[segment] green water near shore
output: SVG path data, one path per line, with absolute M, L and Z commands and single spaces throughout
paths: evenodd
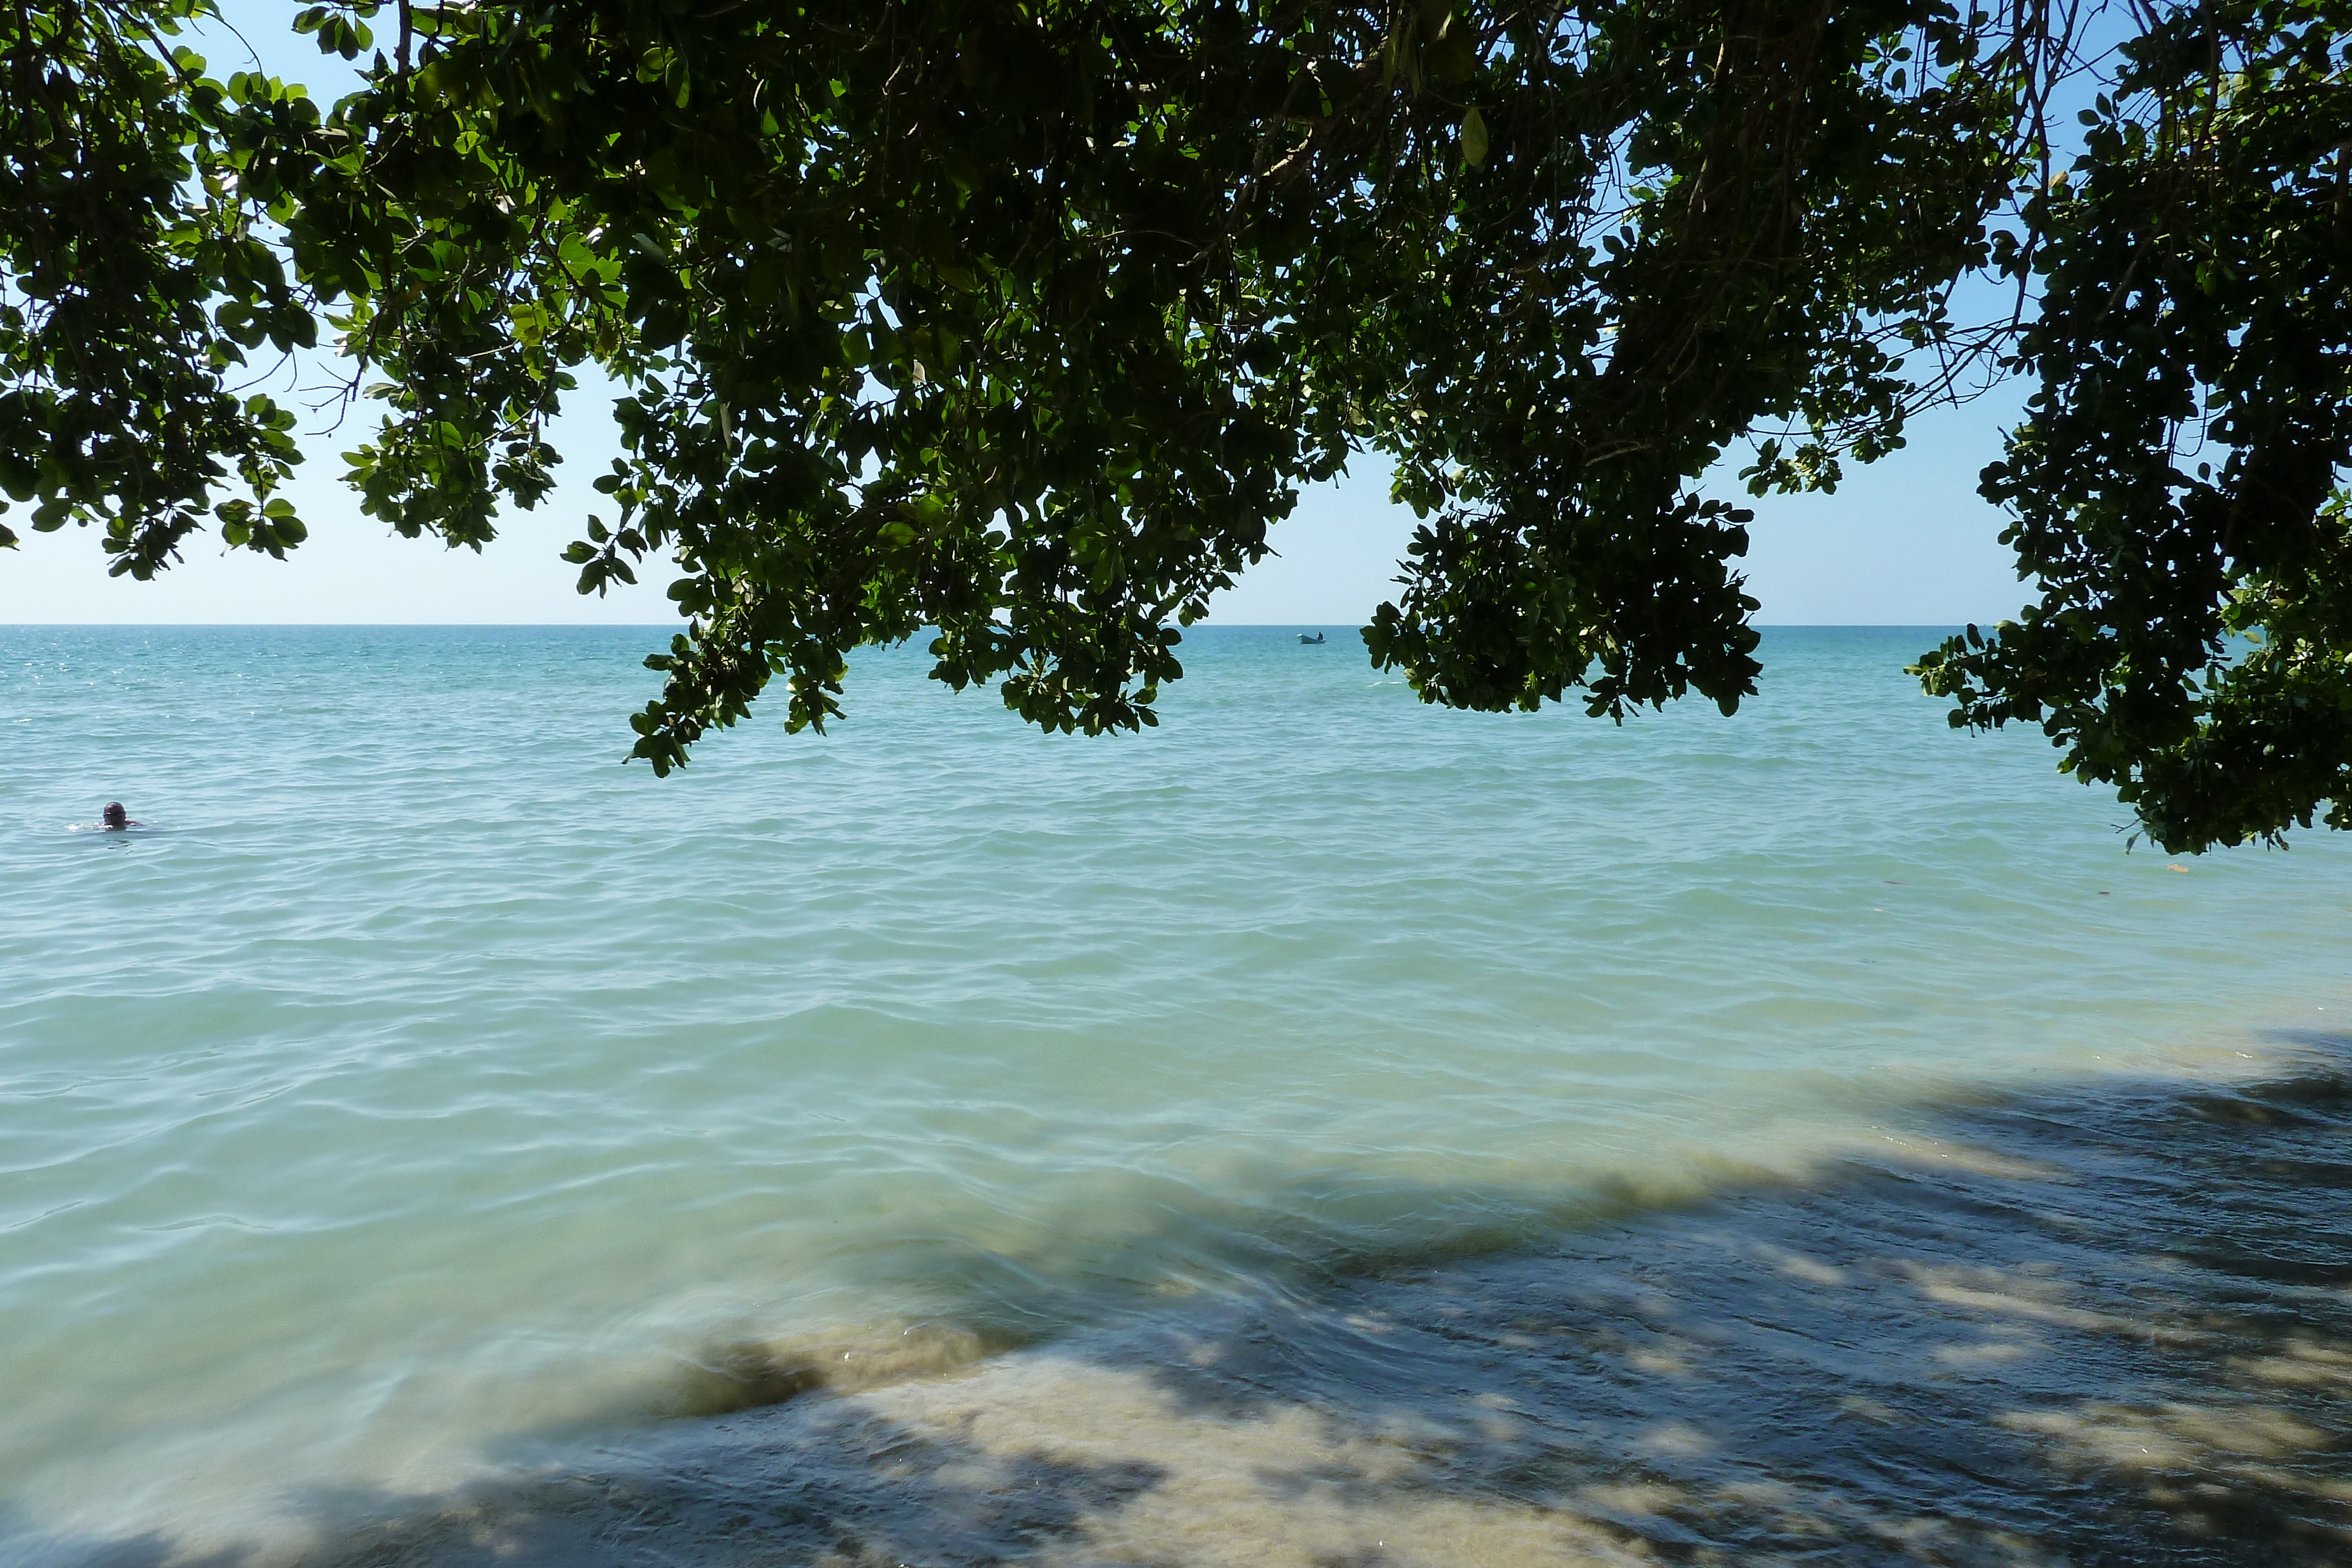
M 1616 728 L 1572 715 L 1450 715 L 1366 668 L 1349 636 L 1310 649 L 1279 628 L 1197 635 L 1159 732 L 1093 744 L 1026 733 L 988 698 L 937 689 L 916 650 L 877 651 L 853 669 L 850 721 L 822 740 L 755 721 L 666 782 L 617 764 L 652 633 L 598 630 L 16 630 L 0 631 L 0 728 L 11 763 L 0 829 L 0 1555 L 61 1563 L 121 1542 L 318 1544 L 319 1498 L 438 1499 L 544 1457 L 824 1385 L 871 1393 L 969 1361 L 1043 1379 L 1056 1345 L 1145 1342 L 1223 1313 L 1308 1312 L 1396 1271 L 1495 1268 L 1727 1192 L 1831 1190 L 1849 1159 L 1934 1142 L 1951 1108 L 2057 1085 L 2230 1080 L 2352 1003 L 2352 858 L 2332 842 L 2178 862 L 2125 847 L 2114 800 L 2056 777 L 2038 736 L 1959 737 L 1899 672 L 1929 632 L 1772 632 L 1765 695 L 1736 720 L 1680 709 Z M 68 831 L 111 798 L 150 825 L 126 836 Z M 1301 1390 L 1342 1404 L 1370 1375 L 1343 1366 Z M 1085 1380 L 1050 1384 L 1060 1401 L 1130 1397 Z

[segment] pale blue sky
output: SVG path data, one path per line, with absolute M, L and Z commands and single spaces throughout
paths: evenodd
M 600 601 L 574 592 L 575 570 L 556 558 L 593 503 L 584 482 L 602 467 L 611 436 L 584 415 L 572 442 L 566 486 L 535 514 L 516 514 L 482 555 L 397 538 L 360 512 L 337 478 L 336 441 L 320 438 L 296 493 L 314 532 L 284 563 L 196 540 L 183 564 L 150 584 L 107 578 L 97 538 L 79 529 L 27 538 L 22 549 L 0 555 L 0 622 L 650 622 L 670 618 L 660 573 Z M 1982 404 L 1922 420 L 1910 447 L 1852 476 L 1836 495 L 1760 500 L 1747 568 L 1763 623 L 1947 624 L 2012 615 L 2025 597 L 1999 539 L 2000 516 L 1974 494 L 1974 473 L 1998 449 L 2000 412 Z M 1413 524 L 1410 512 L 1387 501 L 1385 472 L 1367 461 L 1351 476 L 1310 493 L 1272 536 L 1277 551 L 1218 601 L 1219 623 L 1360 624 L 1385 596 Z
M 282 563 L 196 540 L 183 564 L 151 584 L 108 579 L 97 538 L 82 530 L 28 537 L 20 550 L 0 553 L 0 622 L 653 622 L 671 619 L 664 572 L 601 601 L 574 592 L 575 571 L 556 558 L 597 499 L 585 487 L 614 451 L 609 423 L 584 395 L 558 434 L 567 477 L 547 506 L 506 519 L 501 538 L 479 555 L 396 538 L 360 512 L 340 483 L 337 457 L 373 419 L 365 410 L 341 432 L 307 440 L 310 459 L 293 494 L 312 528 L 311 539 Z M 1998 453 L 2001 425 L 2017 413 L 2015 395 L 1998 395 L 1916 422 L 1910 445 L 1872 468 L 1854 471 L 1838 494 L 1759 501 L 1747 570 L 1765 623 L 1947 624 L 2012 615 L 2025 597 L 1999 539 L 2000 516 L 1975 495 L 1975 473 Z M 1386 596 L 1414 519 L 1388 500 L 1385 467 L 1366 460 L 1349 476 L 1309 494 L 1271 539 L 1277 551 L 1219 600 L 1213 619 L 1222 623 L 1360 625 Z M 258 50 L 268 68 L 328 94 L 340 89 L 309 43 L 284 30 L 293 7 L 281 0 L 226 0 L 223 10 Z M 247 64 L 226 39 L 200 45 L 221 75 Z M 1727 474 L 1717 494 L 1738 495 Z

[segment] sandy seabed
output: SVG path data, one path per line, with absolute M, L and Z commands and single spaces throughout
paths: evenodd
M 1967 1106 L 1850 1155 L 1819 1183 L 1754 1186 L 1663 1209 L 1639 1205 L 1547 1250 L 1375 1268 L 1276 1298 L 1176 1301 L 1124 1322 L 1001 1354 L 950 1325 L 908 1325 L 895 1347 L 730 1346 L 684 1395 L 714 1410 L 530 1460 L 456 1495 L 296 1498 L 276 1539 L 117 1541 L 91 1556 L 116 1568 L 294 1560 L 325 1568 L 553 1568 L 553 1564 L 1098 1565 L 1300 1568 L 1646 1563 L 2326 1564 L 2352 1558 L 2352 1048 L 2321 1038 L 2293 1042 L 2252 1082 L 2107 1081 Z

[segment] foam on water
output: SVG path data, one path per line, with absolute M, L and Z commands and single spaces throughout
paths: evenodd
M 1367 670 L 1350 638 L 1302 649 L 1287 629 L 1196 633 L 1159 732 L 1091 743 L 1024 732 L 989 698 L 937 689 L 913 649 L 862 657 L 835 736 L 786 737 L 767 715 L 665 782 L 616 765 L 653 634 L 606 630 L 0 631 L 0 1555 L 71 1562 L 94 1550 L 320 1550 L 419 1499 L 407 1550 L 459 1552 L 474 1518 L 538 1519 L 524 1477 L 580 1474 L 598 1446 L 757 1441 L 803 1456 L 846 1420 L 946 1431 L 960 1400 L 1059 1425 L 1111 1479 L 1056 1493 L 1067 1516 L 1128 1522 L 1063 1539 L 1070 1561 L 1139 1561 L 1144 1536 L 1181 1528 L 1274 1552 L 1270 1508 L 1235 1500 L 1261 1438 L 1379 1487 L 1381 1426 L 1471 1419 L 1403 1396 L 1349 1357 L 1278 1375 L 1298 1408 L 1254 1436 L 1219 1414 L 1195 1436 L 1227 1469 L 1115 1448 L 1124 1424 L 1183 1434 L 1160 1362 L 1256 1333 L 1312 1364 L 1320 1324 L 1416 1307 L 1342 1300 L 1402 1270 L 1481 1294 L 1497 1269 L 1591 1269 L 1595 1236 L 1674 1245 L 1658 1215 L 1730 1192 L 1846 1192 L 1854 1227 L 1897 1227 L 1902 1206 L 1846 1175 L 1861 1156 L 2020 1183 L 2050 1161 L 2030 1138 L 1978 1139 L 1952 1121 L 1988 1099 L 2261 1071 L 2277 1030 L 2322 1025 L 2345 1005 L 2352 861 L 2334 843 L 2180 862 L 2124 850 L 2114 800 L 2053 776 L 2039 737 L 1955 736 L 1899 672 L 1927 632 L 1770 632 L 1766 695 L 1736 720 L 1681 709 L 1616 728 L 1572 715 L 1450 715 Z M 1450 1490 L 1400 1537 L 1461 1540 L 1471 1510 L 1502 1562 L 1646 1552 L 1624 1519 L 1560 1501 L 1613 1483 L 1558 1459 L 1540 1489 Z M 1002 1493 L 1035 1442 L 1006 1430 L 971 1462 Z M 713 1414 L 818 1389 L 785 1427 Z M 151 826 L 130 835 L 68 832 L 113 798 Z M 889 1439 L 848 1438 L 825 1461 L 889 1474 Z M 944 1561 L 1007 1550 L 986 1533 L 925 1548 Z M 1328 1556 L 1405 1550 L 1330 1526 Z M 878 1552 L 921 1533 L 910 1517 L 857 1538 Z M 1412 1508 L 1360 1490 L 1360 1523 Z M 1504 1376 L 1460 1398 L 1525 1398 Z

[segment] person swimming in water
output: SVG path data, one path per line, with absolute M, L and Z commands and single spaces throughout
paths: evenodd
M 145 825 L 136 820 L 129 819 L 125 809 L 121 802 L 110 802 L 104 808 L 101 814 L 103 828 L 108 831 L 121 831 L 130 827 Z

